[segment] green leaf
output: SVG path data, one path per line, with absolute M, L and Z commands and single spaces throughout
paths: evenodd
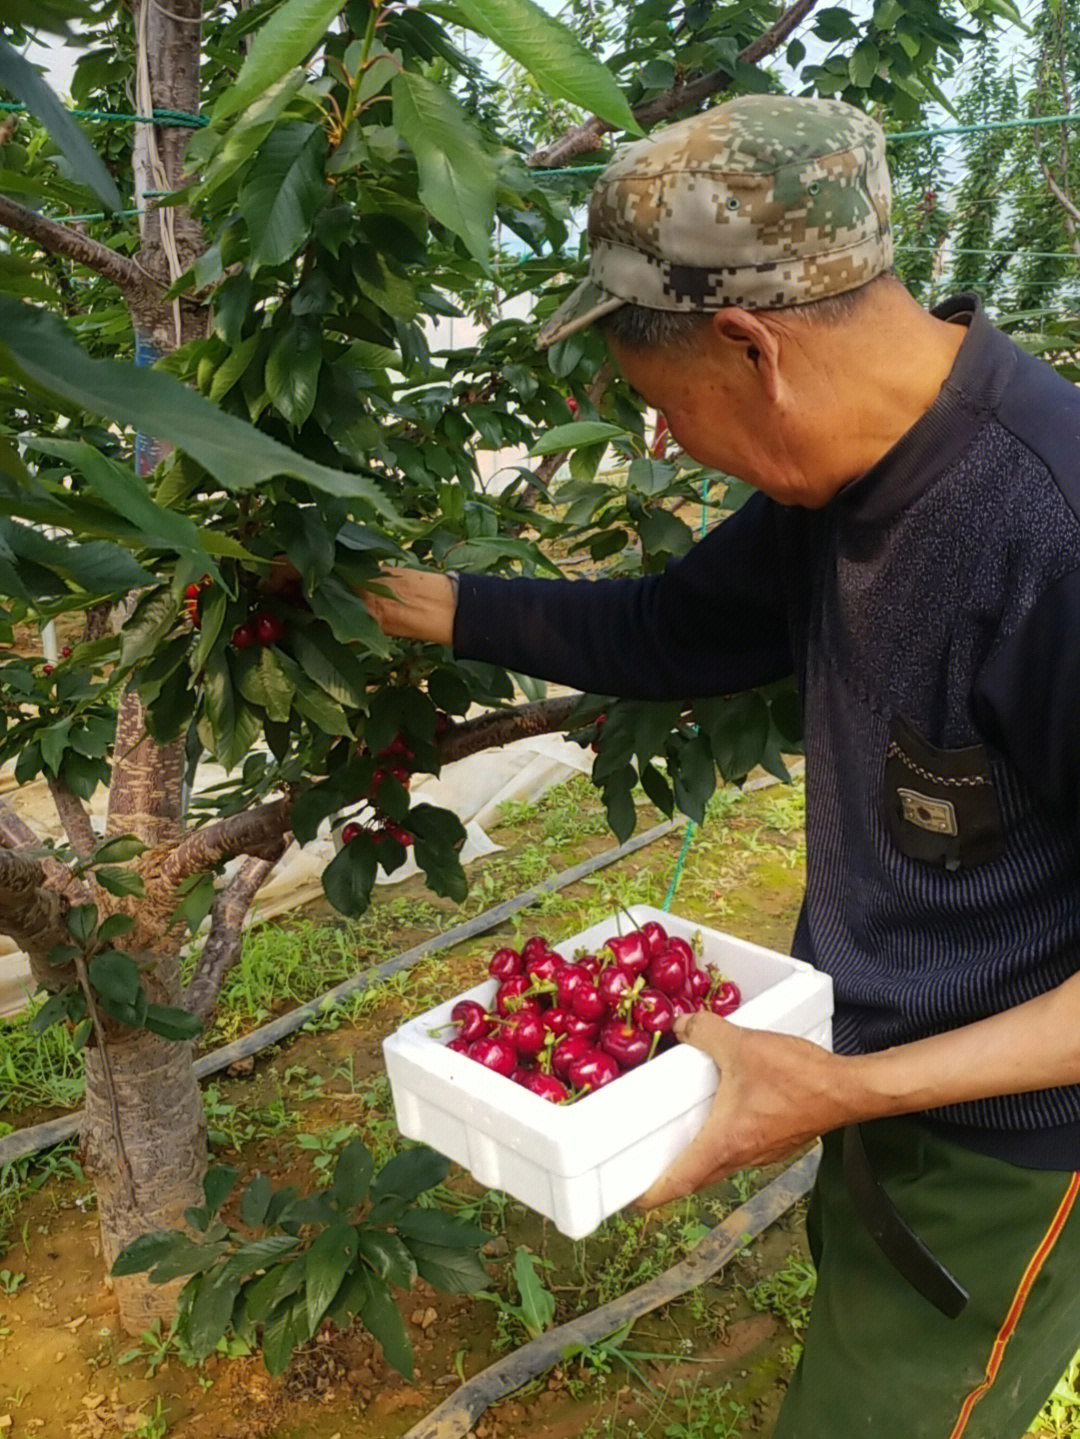
M 254 656 L 250 656 L 251 662 L 241 668 L 238 683 L 239 690 L 249 701 L 264 708 L 271 721 L 285 722 L 289 720 L 295 692 L 295 685 L 277 653 L 271 646 L 261 646 Z
M 141 876 L 136 871 L 121 867 L 103 866 L 96 869 L 95 878 L 100 885 L 113 895 L 120 897 L 133 896 L 142 898 L 145 894 L 145 885 Z
M 91 858 L 92 865 L 124 863 L 145 853 L 147 847 L 134 833 L 109 839 L 95 849 Z M 101 931 L 104 938 L 104 924 Z M 121 916 L 112 916 L 111 918 L 121 918 Z
M 378 1277 L 402 1289 L 411 1290 L 417 1274 L 417 1268 L 412 1255 L 402 1240 L 396 1235 L 388 1232 L 364 1228 L 360 1230 L 358 1237 L 358 1252 L 369 1264 Z
M 165 1258 L 175 1247 L 190 1243 L 182 1233 L 170 1230 L 148 1232 L 137 1237 L 121 1250 L 109 1271 L 111 1276 L 119 1277 L 151 1269 Z
M 402 71 L 393 79 L 392 90 L 394 126 L 415 155 L 420 177 L 419 198 L 436 220 L 461 238 L 476 259 L 486 266 L 494 220 L 496 185 L 495 166 L 470 118 L 448 91 L 414 72 Z
M 345 1275 L 356 1256 L 358 1238 L 356 1229 L 346 1223 L 337 1223 L 325 1229 L 312 1244 L 306 1255 L 306 1284 L 305 1289 L 308 1323 L 313 1333 L 329 1307 Z
M 876 74 L 881 61 L 880 51 L 872 41 L 864 40 L 856 48 L 849 62 L 849 71 L 852 84 L 861 89 L 865 89 L 870 85 Z
M 225 1243 L 197 1244 L 181 1235 L 179 1241 L 169 1253 L 155 1266 L 150 1275 L 150 1281 L 156 1284 L 167 1283 L 174 1279 L 197 1273 L 202 1273 L 211 1268 L 226 1251 Z
M 491 1238 L 490 1234 L 478 1226 L 438 1209 L 417 1208 L 408 1211 L 395 1221 L 395 1227 L 402 1236 L 445 1247 L 478 1248 Z
M 262 1339 L 262 1349 L 264 1364 L 269 1374 L 275 1376 L 284 1372 L 295 1348 L 309 1337 L 307 1322 L 307 1309 L 303 1295 L 288 1298 L 266 1319 Z
M 315 626 L 296 632 L 291 646 L 299 664 L 308 677 L 341 706 L 351 709 L 366 709 L 368 700 L 365 671 L 362 664 L 353 651 L 336 640 L 321 627 Z
M 329 1194 L 345 1208 L 351 1208 L 359 1204 L 366 1198 L 374 1168 L 374 1158 L 360 1139 L 352 1139 L 342 1150 L 336 1163 L 333 1180 Z
M 693 717 L 709 740 L 715 762 L 725 780 L 738 783 L 758 764 L 765 749 L 769 733 L 769 711 L 767 703 L 759 693 L 751 692 L 731 699 L 696 701 L 692 708 Z
M 258 1173 L 246 1187 L 241 1202 L 241 1220 L 246 1227 L 253 1228 L 263 1225 L 272 1193 L 271 1181 L 265 1174 Z
M 343 7 L 345 0 L 287 0 L 258 30 L 234 85 L 223 93 L 213 109 L 212 120 L 215 125 L 255 101 L 321 44 L 333 20 Z
M 181 1008 L 148 1003 L 144 1024 L 145 1028 L 164 1038 L 176 1041 L 185 1041 L 197 1038 L 203 1031 L 203 1023 L 196 1016 Z
M 274 406 L 291 425 L 298 428 L 306 422 L 314 409 L 322 360 L 322 334 L 315 325 L 296 322 L 283 330 L 274 343 L 267 358 L 265 372 L 266 389 Z
M 549 1327 L 554 1317 L 556 1300 L 538 1276 L 536 1259 L 524 1246 L 518 1245 L 515 1255 L 514 1272 L 520 1296 L 523 1320 L 530 1337 L 536 1337 Z
M 415 1260 L 418 1274 L 435 1287 L 448 1293 L 475 1293 L 488 1287 L 492 1281 L 483 1265 L 474 1253 L 430 1243 L 422 1240 L 410 1239 L 407 1244 Z
M 585 47 L 575 34 L 532 0 L 457 0 L 457 7 L 474 26 L 531 73 L 545 93 L 565 99 L 619 128 L 639 136 L 642 132 L 613 74 Z
M 318 125 L 290 122 L 276 127 L 266 139 L 240 190 L 238 202 L 251 236 L 251 269 L 253 274 L 260 266 L 280 265 L 295 255 L 310 236 L 312 220 L 328 192 L 323 170 L 326 144 L 325 134 Z
M 98 921 L 98 911 L 96 906 L 92 904 L 73 905 L 69 910 L 66 917 L 67 928 L 74 938 L 81 944 L 88 944 L 93 937 Z
M 141 986 L 140 971 L 131 956 L 119 951 L 108 951 L 94 957 L 89 963 L 88 974 L 91 985 L 102 996 L 120 1004 L 134 1004 Z
M 322 492 L 359 502 L 386 518 L 395 519 L 395 512 L 376 484 L 366 477 L 334 470 L 308 460 L 236 417 L 227 414 L 187 386 L 157 370 L 119 361 L 90 359 L 74 344 L 57 320 L 13 298 L 0 295 L 0 368 L 49 398 L 65 413 L 86 413 L 131 426 L 176 445 L 201 464 L 226 490 L 253 490 L 282 475 L 299 478 Z
M 450 1161 L 425 1145 L 418 1145 L 394 1156 L 382 1168 L 372 1182 L 370 1192 L 373 1203 L 397 1211 L 442 1181 L 449 1171 Z M 373 1223 L 383 1222 L 372 1213 L 371 1219 Z
M 349 917 L 357 917 L 365 912 L 369 904 L 377 867 L 377 855 L 374 845 L 362 835 L 343 847 L 323 872 L 322 880 L 324 891 L 330 903 L 341 913 Z
M 123 668 L 128 668 L 153 651 L 161 640 L 171 629 L 179 613 L 180 601 L 170 590 L 164 588 L 146 595 L 139 602 L 130 618 L 125 622 L 120 634 L 120 663 Z
M 239 1170 L 233 1166 L 225 1165 L 216 1165 L 209 1169 L 203 1181 L 203 1189 L 206 1207 L 209 1217 L 213 1217 L 234 1187 L 239 1176 Z
M 672 758 L 672 779 L 675 797 L 678 807 L 699 825 L 704 822 L 706 804 L 716 788 L 715 767 L 709 742 L 705 736 L 700 734 L 688 740 L 680 736 L 674 736 L 669 747 Z
M 224 1266 L 226 1272 L 241 1278 L 268 1267 L 296 1249 L 300 1243 L 299 1237 L 285 1235 L 269 1235 L 242 1245 L 228 1258 Z
M 382 1347 L 386 1361 L 410 1382 L 413 1374 L 413 1361 L 410 1341 L 400 1314 L 385 1284 L 370 1275 L 369 1280 L 370 1293 L 360 1309 L 360 1318 L 365 1326 Z
M 548 431 L 535 442 L 528 452 L 530 457 L 540 457 L 585 446 L 589 446 L 625 437 L 626 433 L 622 427 L 602 421 L 581 420 L 558 426 Z
M 99 942 L 106 943 L 122 935 L 130 932 L 134 927 L 134 919 L 128 914 L 116 913 L 106 917 L 98 929 L 97 936 Z
M 230 1273 L 227 1266 L 223 1266 L 217 1272 L 202 1279 L 188 1312 L 187 1339 L 195 1358 L 200 1361 L 208 1357 L 225 1334 L 231 1318 L 234 1304 L 242 1282 L 242 1276 Z
M 121 210 L 123 203 L 106 165 L 90 144 L 71 116 L 31 63 L 16 51 L 6 40 L 0 37 L 0 87 L 16 96 L 45 127 L 70 164 L 77 179 L 91 189 L 108 211 Z

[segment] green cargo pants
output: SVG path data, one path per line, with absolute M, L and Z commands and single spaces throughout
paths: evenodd
M 899 1275 L 882 1254 L 853 1210 L 841 1169 L 842 1134 L 828 1135 L 808 1214 L 808 1235 L 819 1278 L 803 1354 L 772 1437 L 778 1439 L 1020 1439 L 1080 1347 L 1080 1174 L 1020 1168 L 957 1146 L 912 1119 L 899 1118 L 861 1126 L 870 1165 L 905 1220 L 972 1296 L 959 1318 L 946 1319 Z

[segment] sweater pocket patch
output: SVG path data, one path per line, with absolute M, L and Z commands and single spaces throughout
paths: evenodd
M 988 748 L 980 744 L 946 751 L 930 745 L 899 715 L 891 720 L 883 784 L 883 801 L 888 829 L 899 850 L 907 857 L 953 871 L 989 862 L 999 856 L 1004 848 L 1004 828 Z

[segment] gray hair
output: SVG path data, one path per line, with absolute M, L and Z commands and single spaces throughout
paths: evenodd
M 669 349 L 690 349 L 702 330 L 711 320 L 716 311 L 661 311 L 628 302 L 601 319 L 600 327 L 604 336 L 628 350 Z M 796 305 L 763 312 L 790 316 L 807 324 L 835 325 L 850 319 L 863 303 L 874 286 L 884 281 L 897 282 L 892 270 L 879 274 L 865 284 L 849 291 Z

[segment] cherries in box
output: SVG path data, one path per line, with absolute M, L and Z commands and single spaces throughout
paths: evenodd
M 568 1238 L 581 1238 L 645 1191 L 697 1134 L 706 1120 L 718 1073 L 708 1057 L 690 1046 L 676 1045 L 596 1091 L 568 1104 L 553 1104 L 445 1045 L 453 1033 L 449 1015 L 460 999 L 475 999 L 486 1007 L 492 1004 L 498 983 L 490 979 L 405 1024 L 384 1041 L 383 1049 L 399 1127 L 404 1136 L 422 1141 L 465 1167 L 483 1186 L 504 1191 L 550 1219 Z M 602 947 L 604 939 L 654 919 L 671 935 L 701 939 L 701 962 L 739 984 L 743 1003 L 729 1018 L 734 1023 L 798 1036 L 831 1046 L 832 980 L 801 961 L 649 907 L 639 905 L 552 946 L 565 958 Z

